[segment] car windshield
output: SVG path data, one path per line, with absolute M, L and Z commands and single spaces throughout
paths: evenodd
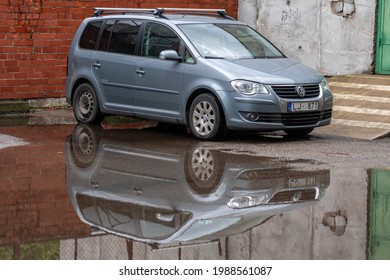
M 206 58 L 224 59 L 271 58 L 280 58 L 285 57 L 282 53 L 267 40 L 258 33 L 248 26 L 244 25 L 230 24 L 186 24 L 179 27 L 191 41 L 202 56 Z

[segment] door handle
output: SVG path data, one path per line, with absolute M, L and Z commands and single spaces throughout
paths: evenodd
M 136 73 L 139 74 L 137 75 L 141 77 L 146 74 L 145 70 L 141 68 L 137 70 L 136 69 Z
M 94 63 L 93 64 L 94 68 L 97 69 L 101 67 L 101 65 L 99 61 L 98 61 Z

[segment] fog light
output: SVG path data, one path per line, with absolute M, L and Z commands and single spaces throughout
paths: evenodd
M 227 206 L 231 208 L 238 209 L 246 208 L 260 205 L 263 202 L 267 199 L 266 196 L 258 196 L 246 195 L 242 195 L 244 196 L 240 196 L 232 198 L 227 204 Z
M 260 117 L 261 116 L 257 113 L 252 113 L 254 112 L 250 113 L 249 112 L 246 116 L 248 120 L 249 119 L 251 121 L 258 121 Z

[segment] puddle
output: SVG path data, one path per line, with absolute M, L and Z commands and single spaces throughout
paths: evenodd
M 80 125 L 62 125 L 58 126 L 7 127 L 0 130 L 0 135 L 8 135 L 28 141 L 30 145 L 2 148 L 0 156 L 0 212 L 0 259 L 243 259 L 390 259 L 390 225 L 389 221 L 390 169 L 364 167 L 332 168 L 316 160 L 298 159 L 240 154 L 235 147 L 222 146 L 198 141 L 184 134 L 164 133 L 157 129 L 134 130 Z

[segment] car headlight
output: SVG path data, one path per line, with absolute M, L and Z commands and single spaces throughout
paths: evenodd
M 249 207 L 257 206 L 264 202 L 267 198 L 267 197 L 263 195 L 257 196 L 247 195 L 243 195 L 245 196 L 238 196 L 231 199 L 227 204 L 228 207 L 236 209 L 248 208 Z
M 330 88 L 328 83 L 325 78 L 321 81 L 321 82 L 320 84 L 322 88 L 323 91 L 330 91 Z
M 231 84 L 234 89 L 239 92 L 246 95 L 265 94 L 266 94 L 270 93 L 268 91 L 263 84 L 258 83 L 249 81 L 241 80 L 233 80 L 235 81 L 231 81 Z

